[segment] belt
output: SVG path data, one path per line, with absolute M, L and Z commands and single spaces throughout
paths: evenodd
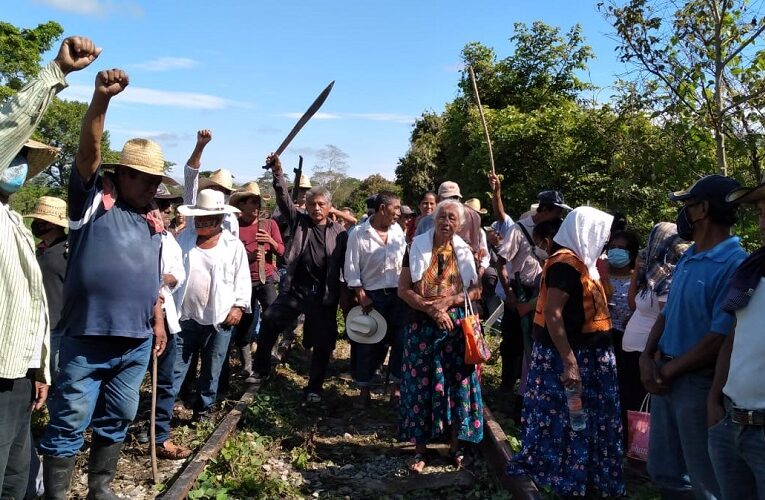
M 386 295 L 393 295 L 397 294 L 398 288 L 393 287 L 395 288 L 386 288 L 370 290 L 367 292 L 372 293 L 380 293 Z
M 765 426 L 765 410 L 747 410 L 734 407 L 731 410 L 731 420 L 735 423 L 740 425 L 759 426 Z

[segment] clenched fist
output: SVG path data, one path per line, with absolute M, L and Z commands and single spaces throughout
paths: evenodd
M 204 146 L 208 144 L 212 139 L 212 135 L 211 130 L 207 129 L 202 129 L 197 132 L 197 146 Z
M 77 36 L 73 36 L 65 39 L 62 43 L 58 53 L 54 61 L 60 68 L 64 74 L 83 69 L 92 63 L 98 57 L 103 49 L 96 47 L 94 43 L 89 38 Z
M 118 69 L 102 70 L 97 74 L 95 82 L 95 92 L 104 97 L 110 98 L 120 93 L 128 86 L 129 82 L 128 75 L 122 70 Z
M 279 156 L 275 152 L 268 155 L 266 162 L 266 168 L 270 168 L 273 172 L 281 172 L 282 168 Z

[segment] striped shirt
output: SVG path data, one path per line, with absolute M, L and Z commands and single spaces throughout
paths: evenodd
M 31 81 L 16 94 L 4 102 L 0 113 L 0 168 L 7 168 L 34 131 L 55 95 L 67 86 L 63 73 L 55 62 L 51 62 L 48 66 L 42 69 L 37 77 Z

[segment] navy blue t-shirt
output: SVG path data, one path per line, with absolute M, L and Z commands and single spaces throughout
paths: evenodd
M 70 221 L 69 242 L 69 260 L 64 286 L 64 304 L 60 328 L 69 336 L 107 336 L 137 338 L 149 338 L 153 333 L 150 322 L 160 286 L 160 234 L 152 231 L 142 215 L 118 200 L 108 211 L 104 206 L 103 179 L 97 172 L 89 185 L 84 185 L 74 165 L 69 184 L 68 212 Z

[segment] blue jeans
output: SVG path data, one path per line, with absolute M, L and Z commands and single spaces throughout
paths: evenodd
M 720 492 L 708 451 L 707 437 L 706 408 L 707 395 L 711 386 L 713 374 L 711 368 L 681 375 L 673 381 L 668 393 L 661 396 L 653 395 L 651 401 L 648 471 L 653 481 L 661 492 L 668 497 L 692 490 L 697 499 L 710 499 L 719 498 Z
M 376 344 L 364 344 L 351 341 L 352 365 L 353 377 L 357 387 L 368 387 L 375 371 L 384 361 L 389 345 L 391 349 L 388 366 L 390 378 L 393 383 L 399 383 L 401 378 L 401 369 L 403 353 L 403 329 L 406 313 L 403 302 L 398 298 L 396 289 L 366 290 L 366 295 L 372 300 L 374 309 L 378 311 L 385 319 L 387 324 L 387 330 L 385 338 Z
M 80 337 L 64 336 L 60 350 L 60 368 L 53 399 L 49 406 L 51 419 L 46 429 L 39 447 L 43 454 L 64 457 L 74 456 L 83 445 L 83 433 L 90 424 L 93 432 L 93 440 L 105 445 L 123 442 L 129 425 L 135 418 L 139 400 L 139 388 L 147 369 L 153 340 L 152 338 L 141 339 L 100 336 L 86 336 Z
M 765 498 L 765 426 L 749 426 L 734 423 L 731 419 L 730 412 L 730 403 L 726 400 L 726 414 L 724 420 L 708 429 L 709 447 L 709 452 L 720 487 L 723 500 L 740 500 Z
M 174 390 L 174 369 L 176 358 L 176 334 L 167 334 L 167 344 L 165 350 L 158 359 L 157 366 L 157 397 L 156 401 L 155 440 L 156 444 L 161 444 L 170 438 L 170 423 L 172 419 L 176 392 Z
M 215 403 L 218 385 L 223 364 L 227 359 L 228 349 L 232 333 L 232 328 L 223 328 L 217 332 L 213 325 L 201 325 L 192 320 L 180 321 L 182 331 L 177 336 L 176 354 L 173 377 L 174 383 L 173 393 L 177 394 L 189 368 L 194 353 L 200 350 L 201 369 L 197 382 L 198 399 L 196 403 L 195 412 L 206 412 Z

